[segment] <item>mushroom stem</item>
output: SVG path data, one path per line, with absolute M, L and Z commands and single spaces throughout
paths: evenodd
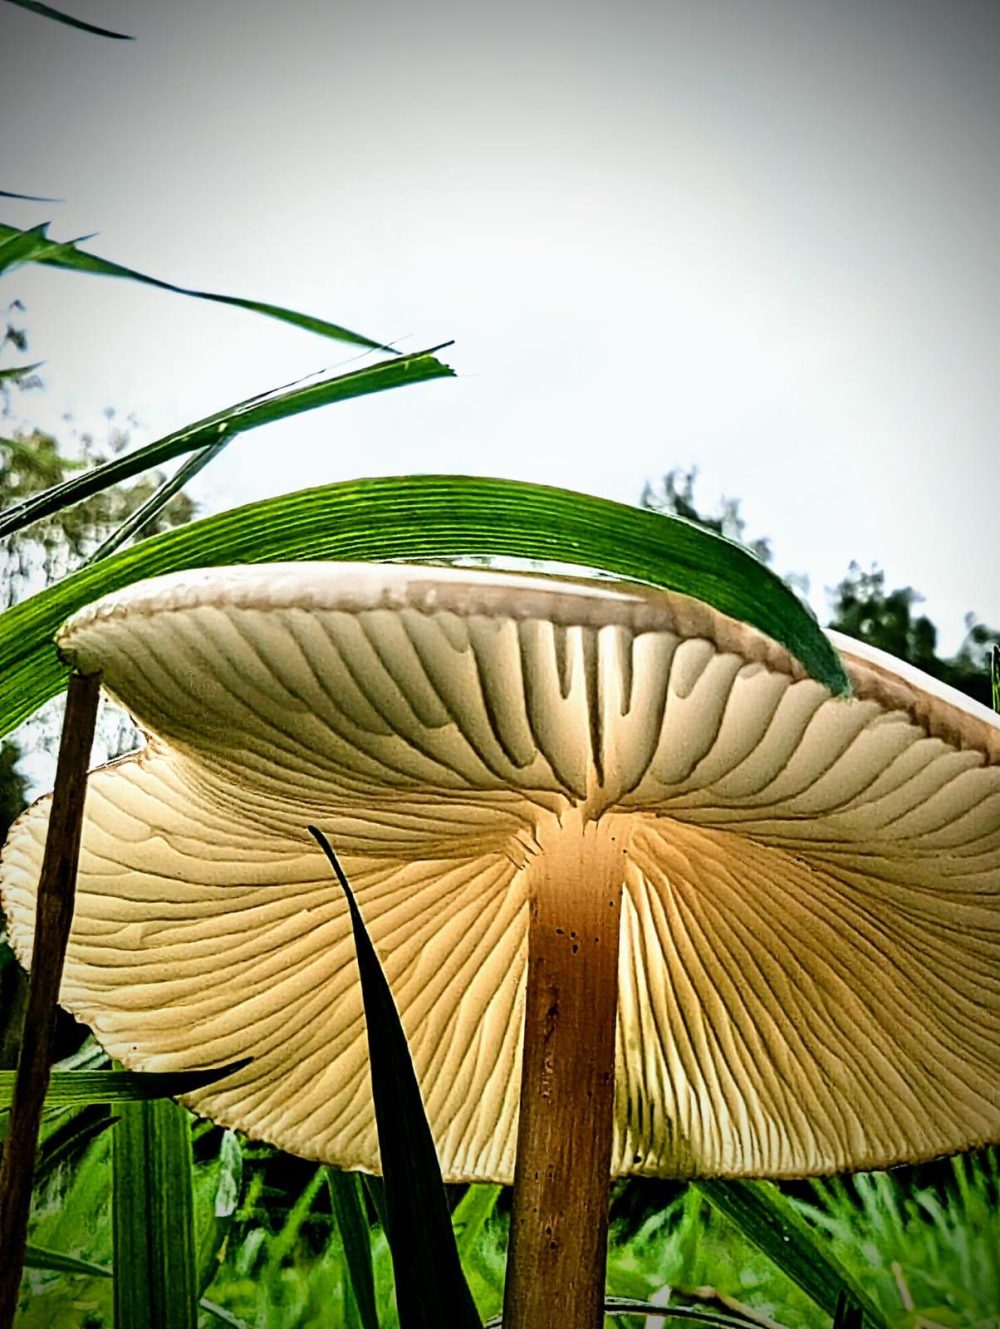
M 100 675 L 70 677 L 49 825 L 39 883 L 32 960 L 21 1045 L 7 1131 L 0 1168 L 0 1329 L 8 1329 L 16 1313 L 25 1251 L 35 1155 L 43 1105 L 49 1082 L 51 1046 L 64 959 L 74 910 L 74 895 L 89 761 L 100 689 Z
M 540 1329 L 571 1324 L 576 1329 L 599 1329 L 603 1322 L 613 1110 L 618 961 L 624 846 L 612 825 L 574 818 L 575 824 L 565 822 L 529 869 L 529 953 L 519 1122 L 512 1219 L 503 1315 L 505 1329 Z

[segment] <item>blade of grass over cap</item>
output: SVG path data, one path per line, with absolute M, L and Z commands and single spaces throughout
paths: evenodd
M 871 1329 L 888 1329 L 888 1321 L 857 1280 L 830 1252 L 829 1246 L 792 1207 L 775 1184 L 763 1181 L 716 1180 L 693 1181 L 699 1193 L 829 1315 L 834 1316 L 848 1302 L 859 1308 Z
M 169 1100 L 123 1104 L 113 1135 L 114 1322 L 116 1329 L 197 1329 L 199 1293 L 194 1221 L 193 1160 L 188 1112 Z
M 5 734 L 63 688 L 68 671 L 57 657 L 51 641 L 61 624 L 74 612 L 103 595 L 144 578 L 187 568 L 301 559 L 361 560 L 418 559 L 464 555 L 521 556 L 570 563 L 687 594 L 754 625 L 784 645 L 811 675 L 839 695 L 850 690 L 842 663 L 815 619 L 780 579 L 740 546 L 688 522 L 590 496 L 512 481 L 450 476 L 414 476 L 353 481 L 305 491 L 238 508 L 144 540 L 78 572 L 0 615 L 0 734 Z
M 106 29 L 84 21 L 41 2 L 41 0 L 8 0 L 13 4 L 49 19 L 84 32 L 116 40 L 134 40 L 131 36 Z
M 182 455 L 216 445 L 240 433 L 326 405 L 437 378 L 454 376 L 453 369 L 434 358 L 434 352 L 444 348 L 440 346 L 338 375 L 328 376 L 258 395 L 216 413 L 133 452 L 115 458 L 101 466 L 74 476 L 9 508 L 0 517 L 0 538 L 6 537 L 118 483 Z M 23 374 L 38 366 L 30 366 L 16 372 Z
M 76 240 L 59 245 L 59 252 L 47 255 L 31 256 L 33 260 L 68 270 L 109 277 L 121 278 L 170 292 L 255 313 L 340 342 L 395 354 L 395 350 L 382 342 L 318 317 L 298 312 L 276 304 L 189 288 L 164 280 L 155 278 L 107 259 L 78 250 Z M 0 242 L 18 233 L 18 229 L 0 223 Z
M 376 953 L 366 931 L 350 886 L 328 841 L 316 827 L 308 828 L 331 864 L 347 900 L 351 919 L 367 1026 L 370 1071 L 387 1210 L 387 1234 L 394 1267 L 397 1308 L 401 1329 L 437 1329 L 444 1323 L 455 1329 L 480 1329 L 482 1324 L 461 1268 L 438 1159 L 398 1013 Z

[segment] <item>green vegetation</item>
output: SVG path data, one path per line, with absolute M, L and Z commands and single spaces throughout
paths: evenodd
M 84 440 L 73 455 L 28 426 L 0 441 L 0 507 L 4 512 L 8 664 L 4 696 L 10 726 L 58 691 L 64 676 L 48 641 L 63 615 L 107 588 L 152 571 L 242 557 L 315 556 L 319 551 L 357 557 L 518 554 L 569 560 L 702 593 L 781 634 L 836 688 L 842 682 L 812 623 L 779 582 L 733 542 L 716 544 L 708 579 L 693 583 L 707 545 L 683 524 L 659 523 L 651 513 L 512 484 L 449 480 L 338 487 L 190 526 L 191 504 L 149 469 L 184 456 L 202 465 L 241 432 L 322 404 L 451 373 L 429 353 L 386 360 L 363 370 L 240 402 L 136 452 L 119 433 L 101 447 Z M 296 1159 L 194 1118 L 165 1099 L 134 1101 L 135 1079 L 113 1079 L 102 1051 L 68 1020 L 60 1028 L 61 1072 L 79 1076 L 80 1091 L 53 1093 L 43 1122 L 19 1323 L 25 1329 L 200 1324 L 282 1329 L 327 1325 L 389 1329 L 399 1323 L 383 1186 Z M 897 1171 L 745 1191 L 769 1211 L 773 1229 L 792 1209 L 800 1237 L 766 1256 L 764 1225 L 725 1217 L 717 1187 L 643 1181 L 614 1186 L 608 1295 L 648 1303 L 644 1324 L 655 1329 L 660 1313 L 733 1326 L 847 1329 L 861 1318 L 836 1290 L 856 1285 L 895 1329 L 995 1329 L 1000 1321 L 1000 1167 L 996 1150 Z M 882 573 L 852 568 L 834 594 L 832 625 L 896 654 L 985 701 L 991 696 L 988 656 L 1000 636 L 976 622 L 955 658 L 938 657 L 935 627 L 915 610 L 919 598 L 911 588 L 887 590 Z M 499 1186 L 452 1188 L 447 1196 L 457 1252 L 478 1312 L 488 1318 L 501 1309 L 509 1203 Z M 185 290 L 49 239 L 45 229 L 0 228 L 0 269 L 32 261 L 140 282 L 245 309 L 371 348 L 382 344 L 321 319 L 253 301 Z M 744 533 L 737 503 L 705 518 L 694 505 L 693 476 L 674 471 L 643 503 L 740 541 Z M 0 939 L 0 1067 L 13 1065 L 23 990 L 11 952 Z M 8 741 L 0 756 L 0 817 L 9 821 L 24 798 L 16 747 Z M 1 371 L 7 419 L 13 390 L 30 384 L 37 366 L 24 362 Z M 29 0 L 12 1 L 65 23 L 102 32 Z M 54 588 L 11 612 L 9 605 L 43 580 Z M 24 355 L 24 333 L 10 326 L 3 345 Z M 263 550 L 262 534 L 277 517 L 286 523 Z M 87 1074 L 108 1074 L 107 1090 L 90 1089 Z M 754 541 L 750 551 L 767 561 L 770 542 Z M 450 517 L 433 527 L 445 492 Z M 687 555 L 686 580 L 668 581 Z M 410 1196 L 419 1223 L 420 1195 Z
M 792 1188 L 794 1206 L 831 1241 L 836 1253 L 897 1329 L 995 1329 L 1000 1300 L 1000 1168 L 993 1152 L 905 1173 L 860 1174 L 850 1179 L 804 1183 Z M 266 1148 L 249 1145 L 234 1153 L 234 1136 L 195 1124 L 198 1233 L 205 1298 L 255 1329 L 364 1324 L 358 1317 L 331 1192 L 335 1171 L 282 1158 Z M 608 1294 L 664 1303 L 665 1289 L 672 1289 L 671 1303 L 746 1313 L 796 1329 L 826 1326 L 828 1318 L 691 1188 L 649 1183 L 619 1185 L 613 1215 Z M 39 1193 L 32 1239 L 35 1246 L 111 1269 L 107 1134 L 73 1162 L 62 1163 Z M 496 1186 L 452 1190 L 456 1231 L 470 1288 L 484 1317 L 500 1312 L 508 1214 Z M 45 1329 L 52 1324 L 111 1325 L 112 1280 L 89 1271 L 76 1274 L 36 1268 L 30 1274 L 30 1305 L 18 1323 L 28 1329 Z M 393 1283 L 388 1244 L 369 1201 L 375 1294 L 380 1326 L 394 1329 Z M 204 1328 L 226 1321 L 202 1309 Z M 68 1305 L 76 1307 L 77 1321 L 66 1319 Z M 641 1213 L 636 1211 L 636 1190 L 643 1190 Z

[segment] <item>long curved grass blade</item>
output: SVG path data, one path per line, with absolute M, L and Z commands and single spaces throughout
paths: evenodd
M 76 18 L 41 2 L 41 0 L 8 0 L 11 3 L 47 18 L 85 32 L 111 39 L 128 41 L 135 40 L 131 36 L 106 29 Z
M 248 1063 L 244 1060 L 221 1067 L 204 1070 L 173 1072 L 89 1071 L 52 1072 L 45 1100 L 46 1108 L 76 1106 L 99 1103 L 114 1104 L 177 1097 L 204 1087 L 234 1073 Z M 0 1110 L 9 1106 L 12 1095 L 15 1071 L 0 1071 Z
M 51 644 L 56 631 L 70 614 L 102 595 L 144 578 L 185 568 L 298 559 L 420 559 L 464 555 L 520 556 L 560 561 L 683 592 L 753 624 L 787 647 L 809 673 L 839 695 L 849 692 L 849 684 L 839 657 L 815 620 L 783 582 L 743 548 L 687 521 L 581 494 L 511 481 L 448 476 L 414 476 L 355 481 L 308 490 L 237 508 L 152 537 L 80 571 L 0 615 L 0 735 L 5 734 L 63 688 L 68 673 Z
M 369 1226 L 365 1210 L 361 1180 L 357 1174 L 326 1168 L 326 1175 L 332 1206 L 343 1244 L 346 1269 L 361 1329 L 379 1329 Z
M 124 1104 L 113 1137 L 114 1324 L 119 1329 L 197 1329 L 199 1294 L 194 1219 L 192 1148 L 188 1112 L 169 1100 Z
M 348 902 L 351 919 L 368 1035 L 369 1062 L 381 1162 L 387 1202 L 387 1233 L 395 1274 L 396 1304 L 401 1329 L 438 1329 L 443 1323 L 454 1329 L 481 1329 L 482 1324 L 461 1268 L 439 1164 L 402 1026 L 387 982 L 344 873 L 324 835 L 314 827 L 308 827 L 330 863 Z
M 150 276 L 107 259 L 77 249 L 78 240 L 61 244 L 57 252 L 43 256 L 32 256 L 32 260 L 69 270 L 107 277 L 121 278 L 180 295 L 250 311 L 334 340 L 370 349 L 396 353 L 392 347 L 335 323 L 272 303 L 225 295 L 187 287 Z M 0 241 L 18 233 L 18 229 L 0 223 Z M 25 0 L 12 0 L 14 4 Z
M 454 377 L 453 369 L 434 358 L 434 352 L 444 348 L 440 346 L 342 374 L 258 395 L 216 413 L 148 445 L 67 480 L 15 505 L 0 515 L 0 538 L 6 537 L 118 483 L 191 452 L 213 446 L 240 433 L 332 403 L 442 377 Z
M 865 1321 L 874 1329 L 889 1329 L 886 1318 L 851 1272 L 831 1254 L 829 1246 L 792 1207 L 775 1184 L 763 1181 L 726 1181 L 713 1179 L 693 1182 L 700 1194 L 733 1224 L 824 1311 L 833 1317 L 844 1304 L 852 1303 L 863 1312 Z

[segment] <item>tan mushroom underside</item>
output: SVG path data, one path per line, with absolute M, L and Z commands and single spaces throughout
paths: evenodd
M 913 1160 L 1000 1138 L 1000 731 L 986 711 L 867 652 L 847 656 L 856 699 L 834 699 L 767 637 L 677 595 L 464 570 L 299 564 L 204 571 L 135 586 L 72 620 L 60 643 L 85 671 L 96 667 L 152 735 L 148 748 L 91 777 L 75 918 L 61 998 L 125 1064 L 155 1071 L 202 1067 L 253 1055 L 250 1067 L 187 1100 L 200 1112 L 305 1156 L 373 1170 L 378 1166 L 362 1013 L 345 902 L 304 826 L 318 823 L 339 851 L 400 1008 L 446 1178 L 512 1179 L 526 942 L 526 885 L 538 853 L 552 853 L 584 816 L 628 843 L 620 965 L 614 1172 L 666 1175 L 797 1175 Z M 34 896 L 48 816 L 44 799 L 20 819 L 2 856 L 3 903 L 18 955 L 30 960 Z

